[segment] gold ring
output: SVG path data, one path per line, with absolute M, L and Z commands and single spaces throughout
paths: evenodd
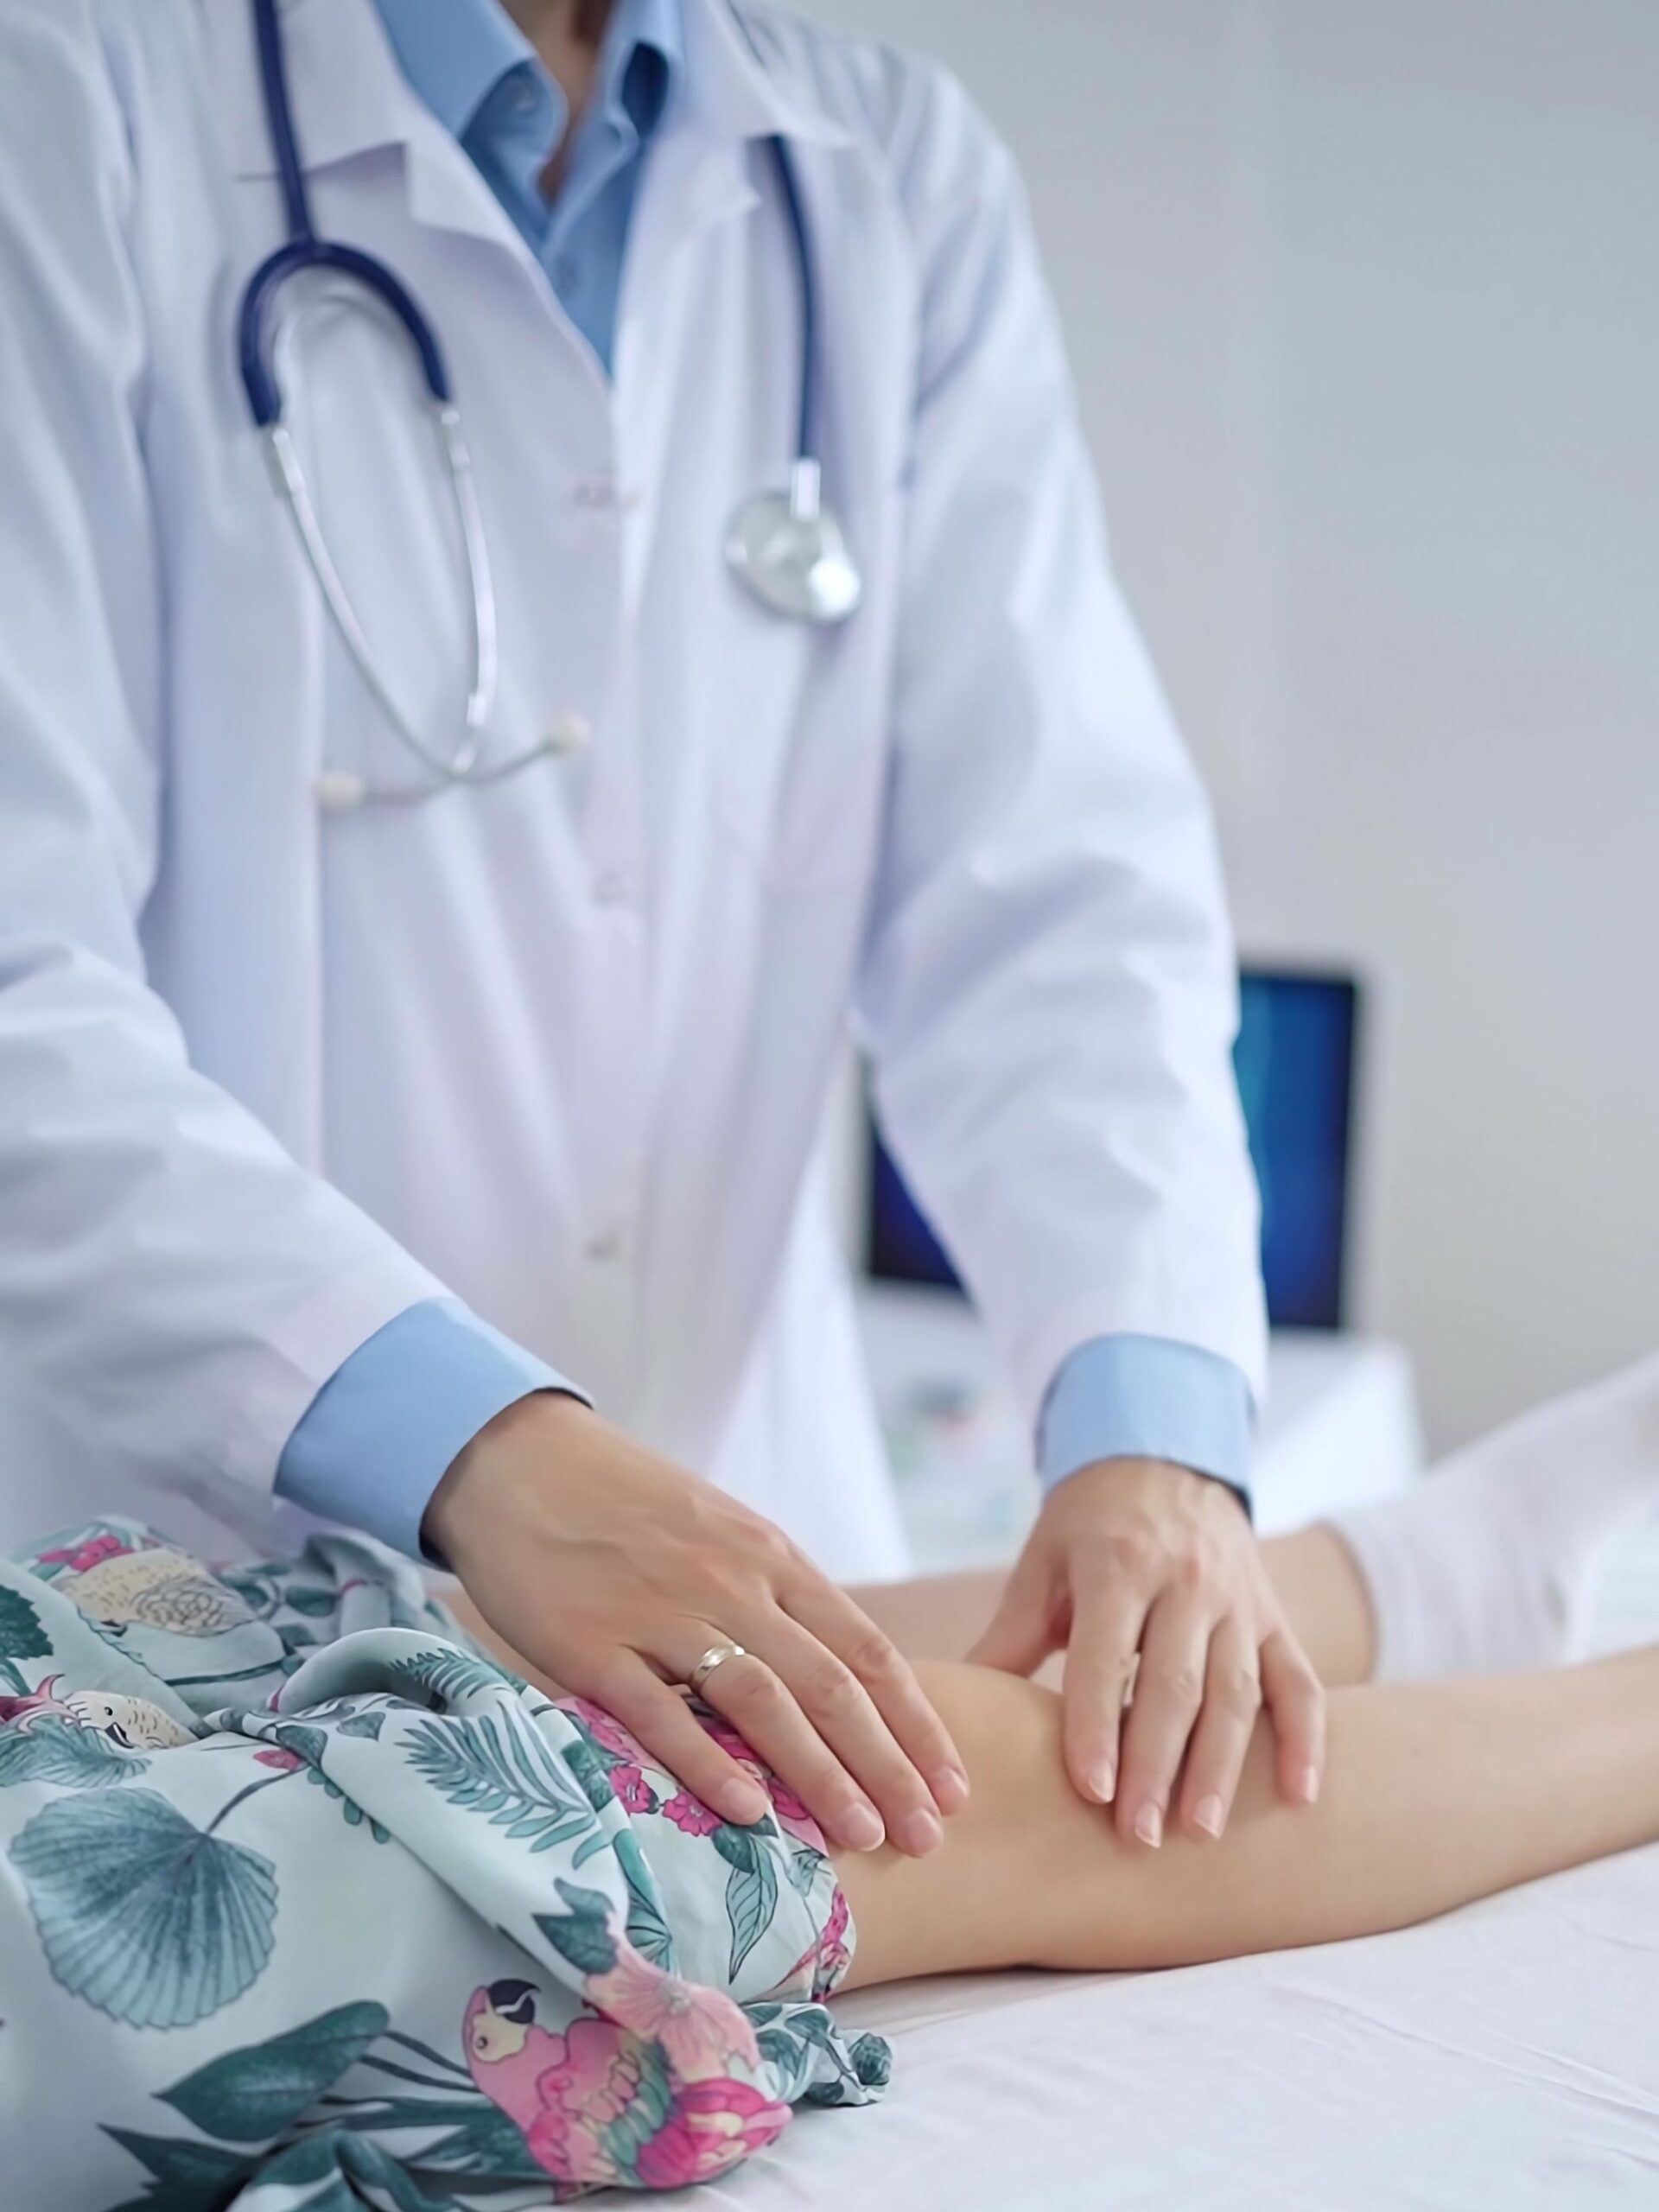
M 708 1680 L 719 1667 L 732 1658 L 748 1656 L 744 1647 L 735 1643 L 724 1643 L 712 1647 L 707 1650 L 691 1670 L 687 1679 L 688 1687 L 694 1696 L 700 1695 Z

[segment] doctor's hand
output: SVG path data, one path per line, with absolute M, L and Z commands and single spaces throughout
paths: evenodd
M 483 1620 L 531 1669 L 613 1713 L 691 1792 L 734 1823 L 752 1824 L 769 1809 L 759 1782 L 701 1727 L 678 1689 L 709 1652 L 725 1643 L 744 1648 L 709 1673 L 702 1693 L 841 1846 L 867 1850 L 887 1840 L 918 1857 L 943 1840 L 939 1815 L 958 1810 L 969 1793 L 961 1758 L 910 1669 L 883 1634 L 768 1521 L 676 1465 L 630 1440 L 574 1398 L 539 1393 L 500 1413 L 452 1464 L 427 1510 L 424 1535 L 448 1560 Z
M 1154 1847 L 1160 1844 L 1179 1778 L 1179 1823 L 1194 1836 L 1218 1837 L 1226 1824 L 1258 1712 L 1264 1706 L 1276 1733 L 1278 1789 L 1289 1802 L 1310 1805 L 1318 1796 L 1325 1761 L 1325 1694 L 1272 1586 L 1249 1520 L 1236 1495 L 1218 1482 L 1160 1461 L 1119 1459 L 1098 1462 L 1068 1477 L 1051 1491 L 992 1624 L 969 1657 L 978 1663 L 1027 1675 L 1053 1651 L 1065 1649 L 1064 1742 L 1069 1775 L 1084 1797 L 1113 1806 L 1119 1834 Z

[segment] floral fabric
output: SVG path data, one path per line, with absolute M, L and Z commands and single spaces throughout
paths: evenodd
M 861 2104 L 881 2093 L 889 2055 L 878 2037 L 844 2040 L 823 2002 L 845 1973 L 855 1936 L 821 1837 L 803 1808 L 709 1712 L 699 1717 L 768 1783 L 774 1810 L 750 1828 L 728 1824 L 661 1771 L 611 1717 L 579 1700 L 550 1700 L 484 1658 L 428 1594 L 411 1565 L 360 1539 L 316 1538 L 298 1562 L 211 1569 L 137 1524 L 99 1521 L 56 1536 L 0 1569 L 0 2114 L 8 2212 L 521 2212 L 600 2188 L 670 2189 L 723 2173 L 774 2139 L 797 2103 Z

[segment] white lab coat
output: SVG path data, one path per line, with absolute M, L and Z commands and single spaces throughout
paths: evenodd
M 1176 1336 L 1261 1370 L 1255 1199 L 1229 1066 L 1231 957 L 1205 805 L 1109 576 L 1057 331 L 1008 157 L 948 77 L 757 9 L 744 36 L 720 0 L 687 0 L 688 93 L 648 162 L 626 270 L 613 391 L 488 188 L 401 78 L 369 0 L 288 0 L 292 93 L 321 228 L 382 255 L 421 298 L 442 336 L 469 428 L 501 603 L 500 747 L 523 747 L 563 716 L 592 727 L 587 748 L 495 789 L 335 818 L 317 809 L 323 766 L 400 779 L 408 764 L 337 642 L 268 476 L 235 371 L 234 316 L 246 276 L 281 234 L 245 0 L 0 0 L 0 1535 L 113 1508 L 149 1513 L 194 1542 L 268 1541 L 277 1457 L 314 1393 L 360 1343 L 410 1304 L 448 1288 L 590 1387 L 607 1413 L 766 1508 L 846 1576 L 903 1563 L 834 1234 L 813 1162 L 828 1079 L 849 1023 L 874 1055 L 880 1107 L 901 1159 L 964 1267 L 1032 1414 L 1065 1355 L 1103 1331 Z M 285 357 L 290 410 L 340 567 L 408 708 L 447 746 L 466 690 L 468 606 L 403 341 L 324 292 Z M 827 480 L 868 578 L 865 607 L 838 632 L 789 626 L 753 605 L 721 563 L 726 518 L 790 458 L 800 365 L 795 268 L 760 138 L 792 140 L 826 300 Z

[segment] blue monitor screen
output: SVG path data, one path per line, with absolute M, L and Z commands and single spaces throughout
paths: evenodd
M 1241 1023 L 1235 1062 L 1262 1205 L 1262 1260 L 1270 1319 L 1275 1326 L 1335 1329 L 1342 1325 L 1358 996 L 1354 982 L 1340 977 L 1249 969 L 1241 978 Z M 874 1279 L 961 1288 L 956 1272 L 873 1128 L 867 1264 Z

